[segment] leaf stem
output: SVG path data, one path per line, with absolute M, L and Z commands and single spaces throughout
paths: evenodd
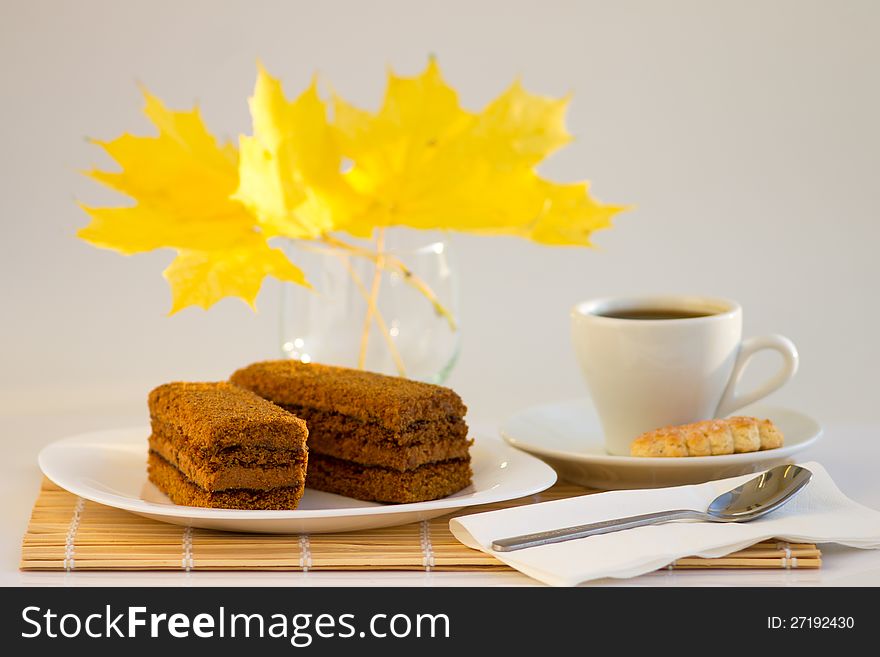
M 374 272 L 362 331 L 358 364 L 359 369 L 365 369 L 366 357 L 369 339 L 370 330 L 381 284 L 381 279 L 385 263 L 384 247 L 385 231 L 384 227 L 377 230 L 376 245 L 376 250 L 377 256 L 374 262 Z
M 391 336 L 383 316 L 374 302 L 373 309 L 375 320 L 385 341 L 398 373 L 401 376 L 406 376 L 406 368 L 396 344 Z M 363 299 L 369 306 L 371 303 L 371 299 L 369 294 L 363 281 L 352 266 L 349 260 L 349 255 L 340 253 L 338 249 L 328 250 L 312 249 L 326 254 L 330 254 L 340 259 L 343 265 L 351 277 Z
M 386 261 L 386 264 L 398 271 L 405 282 L 416 289 L 420 293 L 431 303 L 436 313 L 444 318 L 452 331 L 457 331 L 457 323 L 453 315 L 439 299 L 429 286 L 397 257 L 391 254 L 381 254 L 382 259 Z M 348 251 L 354 255 L 366 258 L 375 262 L 379 259 L 380 254 L 348 243 L 332 236 L 326 235 L 320 240 L 331 247 Z
M 447 308 L 441 303 L 439 299 L 430 287 L 397 257 L 389 254 L 387 258 L 400 273 L 404 281 L 423 294 L 432 305 L 436 313 L 444 318 L 452 331 L 457 331 L 457 324 L 455 318 Z

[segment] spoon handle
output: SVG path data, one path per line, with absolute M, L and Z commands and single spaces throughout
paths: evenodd
M 699 520 L 714 520 L 710 516 L 701 512 L 690 510 L 672 510 L 603 521 L 547 531 L 510 537 L 493 541 L 492 546 L 493 550 L 504 552 L 517 550 L 619 531 L 647 525 L 663 523 L 671 521 L 688 519 Z

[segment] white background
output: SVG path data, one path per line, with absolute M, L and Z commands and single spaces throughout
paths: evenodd
M 528 403 L 584 394 L 568 341 L 568 307 L 582 298 L 623 293 L 688 292 L 733 297 L 744 304 L 746 333 L 782 332 L 797 342 L 803 359 L 799 376 L 773 400 L 806 410 L 824 422 L 874 421 L 880 308 L 876 298 L 880 153 L 880 3 L 867 1 L 625 2 L 194 2 L 3 1 L 0 10 L 0 182 L 0 277 L 3 294 L 0 328 L 0 415 L 120 407 L 144 410 L 148 388 L 169 379 L 221 379 L 241 364 L 278 355 L 278 286 L 266 284 L 256 315 L 235 299 L 206 312 L 193 308 L 169 319 L 170 296 L 160 273 L 172 257 L 169 251 L 127 258 L 80 243 L 73 233 L 87 221 L 74 199 L 101 205 L 119 200 L 77 172 L 107 161 L 84 137 L 112 138 L 124 131 L 147 134 L 137 80 L 175 107 L 185 108 L 198 99 L 211 129 L 233 139 L 250 128 L 247 107 L 258 57 L 296 94 L 316 71 L 344 96 L 367 107 L 377 107 L 387 65 L 404 74 L 418 73 L 435 52 L 448 80 L 460 90 L 464 106 L 477 109 L 521 74 L 528 89 L 557 96 L 574 91 L 568 126 L 578 141 L 543 165 L 544 174 L 560 180 L 590 179 L 600 200 L 638 205 L 598 238 L 598 250 L 552 249 L 513 239 L 456 238 L 462 293 L 464 353 L 449 383 L 460 392 L 476 417 L 494 420 Z M 18 433 L 1 437 L 14 442 L 29 439 Z M 98 414 L 88 424 L 106 424 Z

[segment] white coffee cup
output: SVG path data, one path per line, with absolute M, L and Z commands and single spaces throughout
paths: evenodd
M 656 428 L 725 416 L 772 393 L 792 378 L 798 367 L 797 349 L 789 339 L 777 334 L 742 340 L 742 308 L 735 302 L 723 299 L 692 296 L 657 296 L 652 297 L 608 298 L 581 302 L 572 309 L 572 337 L 574 348 L 604 432 L 606 451 L 616 455 L 629 455 L 631 442 L 642 433 Z M 757 352 L 765 349 L 776 350 L 783 358 L 783 366 L 768 382 L 748 393 L 737 393 L 737 386 L 750 359 Z M 678 318 L 654 318 L 660 311 L 689 316 Z M 625 318 L 634 314 L 653 318 Z

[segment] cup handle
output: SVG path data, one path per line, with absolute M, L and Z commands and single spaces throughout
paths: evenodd
M 716 412 L 716 417 L 724 417 L 737 410 L 767 396 L 781 387 L 793 377 L 798 368 L 799 358 L 797 350 L 793 342 L 780 334 L 749 338 L 741 343 L 730 381 L 723 395 Z M 765 349 L 771 349 L 777 351 L 783 358 L 783 364 L 779 371 L 768 381 L 754 390 L 747 393 L 740 394 L 736 391 L 740 380 L 749 362 L 754 354 Z

